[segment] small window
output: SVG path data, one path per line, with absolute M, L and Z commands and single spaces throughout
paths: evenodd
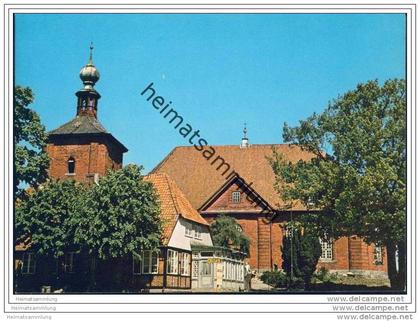
M 320 241 L 321 247 L 321 255 L 320 259 L 325 261 L 329 261 L 333 260 L 333 244 L 332 240 L 328 240 L 326 241 L 321 239 Z
M 241 197 L 241 193 L 239 191 L 235 191 L 233 192 L 232 193 L 232 203 L 240 203 Z
M 197 239 L 201 239 L 201 230 L 200 226 L 196 225 L 194 227 L 194 238 Z
M 67 273 L 74 273 L 74 264 L 75 252 L 69 252 L 65 254 L 64 261 L 64 272 Z
M 185 236 L 189 237 L 193 237 L 193 227 L 191 223 L 187 222 L 186 221 L 185 228 Z
M 288 225 L 287 224 L 284 228 L 284 235 L 288 238 L 289 238 L 293 235 L 294 231 L 294 228 L 292 226 Z
M 75 174 L 75 159 L 72 157 L 70 157 L 67 162 L 68 168 L 68 174 Z
M 383 262 L 383 249 L 381 245 L 375 244 L 374 255 L 374 263 L 377 264 L 382 264 Z
M 34 274 L 35 272 L 36 263 L 34 253 L 30 252 L 27 252 L 23 254 L 22 274 Z

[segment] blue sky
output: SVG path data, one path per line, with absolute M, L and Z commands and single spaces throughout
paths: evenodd
M 94 42 L 94 62 L 102 76 L 95 87 L 102 96 L 99 102 L 99 119 L 106 128 L 129 149 L 124 158 L 124 163 L 142 164 L 147 171 L 153 168 L 176 146 L 190 144 L 139 94 L 152 81 L 158 94 L 173 102 L 172 106 L 212 145 L 239 144 L 242 136 L 243 123 L 247 122 L 251 144 L 281 143 L 283 122 L 294 125 L 314 112 L 321 112 L 332 99 L 354 88 L 359 83 L 376 78 L 382 83 L 388 78 L 405 78 L 405 16 L 399 14 L 151 14 L 17 14 L 15 18 L 15 84 L 32 87 L 37 98 L 32 106 L 40 115 L 48 131 L 52 130 L 76 116 L 76 98 L 74 93 L 82 87 L 78 72 L 88 61 L 90 41 Z

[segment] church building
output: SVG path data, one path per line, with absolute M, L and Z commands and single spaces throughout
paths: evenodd
M 241 143 L 237 145 L 210 146 L 219 156 L 223 163 L 216 168 L 193 146 L 177 146 L 143 179 L 153 184 L 161 201 L 161 217 L 164 222 L 162 244 L 157 252 L 140 251 L 116 264 L 112 264 L 104 268 L 123 275 L 127 288 L 135 292 L 145 288 L 170 289 L 190 289 L 197 288 L 206 290 L 227 289 L 238 291 L 244 288 L 244 259 L 248 262 L 252 269 L 260 273 L 267 270 L 282 269 L 282 242 L 287 222 L 296 221 L 310 212 L 298 202 L 286 210 L 284 204 L 274 188 L 275 176 L 268 160 L 274 150 L 282 154 L 285 160 L 293 163 L 310 160 L 313 155 L 297 146 L 286 144 L 250 144 L 245 127 Z M 48 142 L 46 150 L 50 158 L 49 177 L 57 179 L 71 179 L 88 184 L 96 184 L 110 170 L 120 169 L 123 164 L 123 156 L 128 150 L 123 144 L 104 128 L 98 119 L 98 103 L 101 96 L 94 87 L 101 76 L 92 61 L 92 46 L 89 60 L 79 73 L 84 86 L 76 93 L 77 101 L 76 114 L 73 119 L 48 133 Z M 386 248 L 367 243 L 355 236 L 321 241 L 322 254 L 317 268 L 325 268 L 332 272 L 362 274 L 386 277 L 387 269 Z M 219 215 L 226 215 L 234 218 L 251 241 L 248 255 L 230 249 L 214 246 L 209 226 Z M 19 244 L 16 248 L 16 258 L 22 262 L 22 277 L 28 279 L 40 279 L 36 271 L 43 268 L 30 251 L 30 244 Z M 82 268 L 83 264 L 77 262 L 77 253 L 66 253 L 62 264 L 57 264 L 53 273 L 63 273 L 70 276 Z M 234 174 L 226 177 L 219 172 L 220 167 L 227 164 Z M 267 218 L 267 210 L 275 215 Z M 44 262 L 46 270 L 52 264 Z M 49 276 L 45 269 L 43 275 Z M 105 273 L 104 283 L 108 277 Z
M 215 219 L 220 215 L 227 215 L 235 218 L 251 241 L 248 261 L 252 268 L 259 272 L 275 269 L 281 269 L 282 263 L 282 255 L 281 251 L 283 236 L 286 232 L 285 224 L 290 221 L 297 221 L 309 211 L 302 204 L 298 203 L 284 211 L 285 205 L 274 188 L 275 177 L 268 158 L 273 156 L 273 149 L 282 154 L 285 160 L 295 163 L 300 160 L 307 161 L 311 159 L 313 155 L 297 146 L 286 144 L 249 144 L 245 127 L 243 139 L 239 145 L 231 145 L 211 146 L 236 175 L 227 177 L 222 175 L 217 167 L 212 167 L 210 162 L 192 146 L 180 146 L 175 148 L 153 169 L 151 173 L 165 173 L 173 179 L 191 203 L 210 224 Z M 357 236 L 325 241 L 321 240 L 322 254 L 317 268 L 323 267 L 332 272 L 361 274 L 378 277 L 386 277 L 387 267 L 386 249 L 374 244 L 367 244 Z M 267 210 L 272 214 L 267 215 Z M 274 218 L 270 219 L 273 212 Z

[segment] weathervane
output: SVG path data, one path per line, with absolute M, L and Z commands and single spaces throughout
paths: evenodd
M 89 49 L 90 47 L 90 54 L 89 63 L 92 64 L 93 62 L 93 57 L 92 59 L 93 53 L 94 46 L 93 48 L 93 42 L 91 41 L 90 45 Z

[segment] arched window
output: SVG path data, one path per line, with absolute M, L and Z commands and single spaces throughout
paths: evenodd
M 72 157 L 70 157 L 67 162 L 68 168 L 68 174 L 74 174 L 75 172 L 75 159 Z

